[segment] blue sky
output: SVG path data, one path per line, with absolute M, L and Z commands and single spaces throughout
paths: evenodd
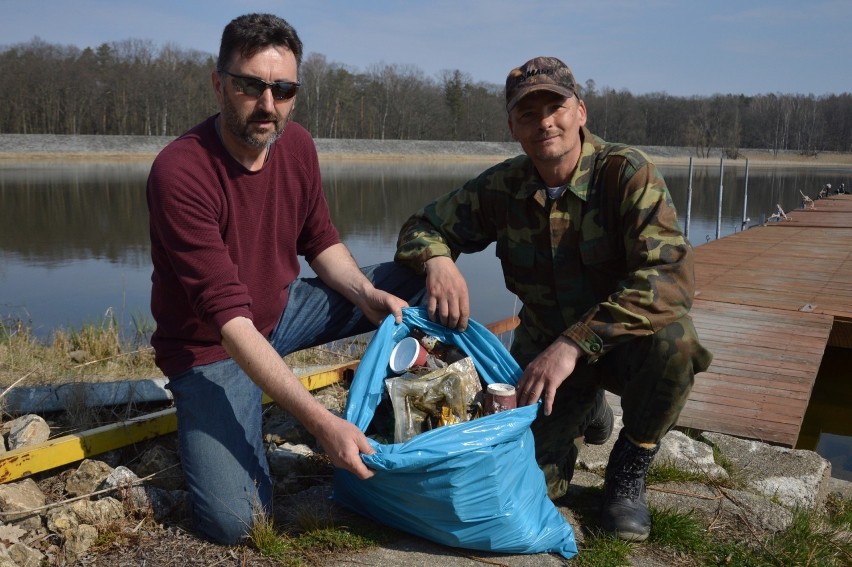
M 250 12 L 273 12 L 290 21 L 301 35 L 307 53 L 316 52 L 359 73 L 379 63 L 415 66 L 434 78 L 447 69 L 459 69 L 478 81 L 502 84 L 509 69 L 537 55 L 555 55 L 571 66 L 579 83 L 593 78 L 598 88 L 626 89 L 635 94 L 664 91 L 676 96 L 771 93 L 820 95 L 852 91 L 852 1 L 846 0 L 713 0 L 587 0 L 583 1 L 507 0 L 350 1 L 342 0 L 0 0 L 0 46 L 26 42 L 37 36 L 49 43 L 95 47 L 101 43 L 135 38 L 151 40 L 157 48 L 167 43 L 216 54 L 222 29 L 234 16 Z

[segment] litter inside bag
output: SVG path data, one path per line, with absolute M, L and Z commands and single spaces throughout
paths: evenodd
M 393 409 L 394 423 L 394 443 L 401 443 L 419 434 L 439 427 L 468 421 L 481 416 L 482 400 L 482 388 L 480 379 L 472 360 L 468 357 L 442 368 L 435 369 L 421 375 L 412 372 L 386 379 L 385 383 Z
M 370 441 L 375 453 L 361 457 L 375 475 L 363 481 L 344 469 L 334 470 L 334 498 L 343 505 L 376 521 L 448 546 L 501 553 L 558 553 L 568 559 L 577 553 L 573 530 L 548 498 L 544 475 L 536 464 L 534 440 L 530 427 L 538 412 L 538 405 L 530 405 L 436 428 L 413 436 L 403 443 L 381 443 L 378 436 Z M 451 330 L 430 321 L 423 308 L 405 308 L 403 312 L 403 323 L 398 326 L 390 316 L 381 325 L 368 346 L 351 384 L 344 417 L 364 431 L 394 418 L 381 410 L 390 406 L 384 381 L 393 375 L 388 364 L 391 349 L 415 326 L 468 354 L 483 384 L 506 383 L 515 385 L 521 374 L 520 368 L 499 340 L 482 325 L 471 319 L 465 332 Z

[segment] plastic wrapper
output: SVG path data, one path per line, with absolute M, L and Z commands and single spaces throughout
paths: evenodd
M 481 414 L 482 386 L 473 361 L 468 357 L 445 367 L 433 370 L 423 375 L 412 373 L 386 379 L 385 383 L 393 409 L 394 421 L 394 443 L 401 443 L 423 432 L 442 426 L 465 422 Z

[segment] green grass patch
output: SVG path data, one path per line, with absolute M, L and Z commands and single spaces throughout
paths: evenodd
M 287 565 L 301 565 L 302 557 L 297 552 L 290 538 L 285 534 L 280 534 L 276 531 L 273 520 L 264 514 L 256 514 L 254 524 L 249 533 L 249 539 L 256 549 L 264 556 L 278 560 Z
M 571 564 L 580 567 L 618 567 L 631 565 L 629 558 L 631 548 L 630 544 L 600 532 L 595 532 L 587 535 L 582 543 L 578 545 L 578 554 L 571 560 Z
M 734 462 L 729 459 L 714 445 L 712 446 L 714 461 L 728 473 L 728 479 L 724 485 L 731 488 L 736 488 L 744 486 L 747 480 L 744 471 L 739 468 Z
M 357 527 L 346 525 L 337 525 L 331 514 L 319 511 L 311 521 L 304 522 L 305 514 L 296 514 L 296 523 L 291 531 L 278 531 L 272 520 L 264 516 L 257 517 L 249 535 L 252 545 L 263 555 L 274 559 L 287 566 L 315 565 L 324 563 L 321 558 L 336 554 L 370 549 L 397 539 L 399 534 L 395 530 L 379 526 L 367 520 L 360 521 Z M 302 531 L 301 526 L 311 525 L 314 527 Z
M 806 565 L 847 566 L 852 564 L 852 540 L 849 536 L 848 532 L 844 533 L 816 516 L 800 511 L 795 511 L 791 525 L 783 532 L 770 537 L 763 552 L 767 559 L 777 560 L 779 565 Z
M 852 541 L 848 529 L 833 527 L 830 517 L 824 517 L 803 511 L 796 511 L 790 526 L 781 532 L 758 539 L 752 535 L 744 540 L 713 541 L 707 552 L 698 556 L 706 559 L 706 564 L 717 565 L 733 565 L 745 567 L 803 566 L 822 567 L 847 567 L 852 564 Z
M 339 552 L 360 550 L 374 547 L 379 543 L 374 539 L 344 527 L 339 528 L 329 528 L 313 530 L 299 535 L 294 541 L 297 548 L 304 552 L 316 553 L 321 552 Z
M 641 544 L 629 544 L 604 533 L 592 531 L 579 546 L 579 552 L 571 564 L 586 567 L 604 567 L 628 565 L 637 557 L 649 557 L 664 561 L 676 561 L 685 565 L 735 565 L 739 567 L 784 567 L 788 566 L 847 567 L 852 564 L 852 536 L 850 532 L 850 513 L 852 501 L 835 497 L 828 502 L 825 515 L 803 511 L 794 511 L 792 524 L 783 531 L 768 535 L 760 535 L 749 529 L 708 531 L 700 519 L 692 514 L 651 507 L 652 529 L 648 541 Z
M 689 482 L 706 483 L 708 480 L 708 476 L 700 472 L 681 469 L 669 463 L 653 464 L 646 477 L 646 484 L 651 485 L 669 482 Z
M 693 556 L 704 556 L 711 546 L 709 537 L 705 529 L 693 515 L 662 509 L 662 510 L 651 508 L 652 530 L 649 539 L 653 544 Z
M 250 541 L 262 555 L 273 558 L 289 566 L 325 564 L 324 559 L 331 555 L 373 548 L 399 538 L 399 532 L 366 519 L 354 515 L 337 508 L 331 500 L 322 496 L 315 496 L 303 500 L 297 499 L 289 503 L 286 509 L 286 517 L 279 518 L 283 523 L 276 526 L 271 518 L 258 508 L 249 536 Z
M 836 496 L 831 496 L 827 499 L 826 506 L 826 512 L 828 521 L 831 526 L 839 529 L 843 529 L 848 531 L 852 531 L 852 500 L 848 499 L 844 499 Z

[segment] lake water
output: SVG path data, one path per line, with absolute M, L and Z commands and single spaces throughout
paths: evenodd
M 98 163 L 70 164 L 25 162 L 0 164 L 0 318 L 28 321 L 39 336 L 48 337 L 56 327 L 76 327 L 112 316 L 130 333 L 135 321 L 149 321 L 150 265 L 145 187 L 149 163 Z M 322 167 L 326 192 L 334 222 L 359 264 L 366 265 L 392 259 L 399 227 L 414 210 L 485 169 L 484 163 L 442 164 L 438 162 L 323 162 Z M 691 179 L 692 193 L 688 236 L 695 246 L 742 229 L 746 171 L 742 162 L 724 161 L 721 205 L 720 201 L 720 165 L 694 167 Z M 746 226 L 761 222 L 774 212 L 778 203 L 787 211 L 801 206 L 800 190 L 813 198 L 825 183 L 852 185 L 852 168 L 748 168 Z M 803 427 L 803 448 L 816 449 L 832 460 L 836 476 L 852 476 L 852 436 L 846 416 L 852 403 L 847 397 L 830 395 L 815 418 L 812 414 Z M 517 313 L 516 299 L 503 288 L 500 268 L 492 248 L 482 253 L 460 258 L 459 265 L 469 282 L 473 318 L 485 324 Z M 661 167 L 685 226 L 690 178 L 687 166 Z M 841 360 L 834 373 L 821 381 L 839 380 L 848 367 L 848 351 L 837 353 Z M 819 415 L 837 415 L 838 426 L 823 423 Z M 304 263 L 305 274 L 312 273 Z

